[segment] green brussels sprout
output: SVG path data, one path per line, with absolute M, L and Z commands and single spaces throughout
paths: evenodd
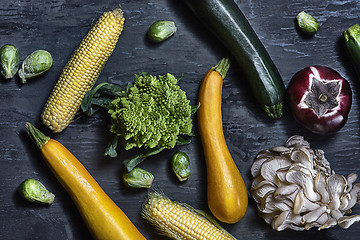
M 177 177 L 181 182 L 186 180 L 190 177 L 191 173 L 190 164 L 189 158 L 187 154 L 181 151 L 178 151 L 172 156 L 171 161 L 171 165 L 174 172 Z
M 28 56 L 26 58 L 22 64 L 22 66 L 20 70 L 19 71 L 19 75 L 23 84 L 25 84 L 27 80 L 28 79 L 36 77 L 44 73 L 50 69 L 53 63 L 52 57 L 50 53 L 48 51 L 44 50 L 36 50 Z
M 30 202 L 37 203 L 49 204 L 53 203 L 55 196 L 54 194 L 49 192 L 42 183 L 34 179 L 27 179 L 21 183 L 18 190 L 19 190 L 20 195 L 26 200 Z
M 175 23 L 171 21 L 160 20 L 155 22 L 149 27 L 149 28 L 147 32 L 148 38 L 153 41 L 156 42 L 161 42 L 167 39 L 173 35 L 176 31 Z
M 126 186 L 132 188 L 150 188 L 152 184 L 154 178 L 152 174 L 149 172 L 138 167 L 137 167 L 132 170 L 123 174 L 123 181 Z
M 317 20 L 312 16 L 311 15 L 306 13 L 303 11 L 299 13 L 296 18 L 297 18 L 298 25 L 300 30 L 304 33 L 309 35 L 313 35 L 317 32 L 319 28 L 319 24 Z
M 14 77 L 17 72 L 19 68 L 20 60 L 20 55 L 18 50 L 15 46 L 10 44 L 5 44 L 7 45 L 3 45 L 0 49 L 1 67 L 1 75 L 6 79 L 10 79 Z

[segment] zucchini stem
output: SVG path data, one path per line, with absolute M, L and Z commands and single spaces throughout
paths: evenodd
M 281 102 L 279 103 L 278 103 L 274 105 L 270 106 L 264 105 L 263 108 L 264 110 L 271 118 L 276 119 L 280 118 L 282 115 L 283 103 Z
M 25 126 L 26 130 L 28 134 L 32 140 L 36 145 L 39 148 L 37 149 L 42 149 L 42 148 L 50 139 L 51 138 L 45 135 L 39 130 L 32 125 L 31 123 L 27 122 L 26 121 Z
M 227 73 L 231 63 L 231 61 L 229 57 L 226 57 L 224 58 L 217 63 L 212 69 L 214 71 L 218 72 L 221 76 L 224 79 Z
M 360 26 L 357 24 L 356 24 L 352 26 L 347 29 L 344 33 L 344 37 L 346 42 L 347 42 L 351 39 L 356 40 L 354 41 L 359 41 L 360 37 Z

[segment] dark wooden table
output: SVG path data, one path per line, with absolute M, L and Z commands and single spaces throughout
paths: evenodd
M 124 153 L 115 159 L 103 158 L 103 151 L 109 139 L 108 129 L 109 119 L 106 113 L 100 112 L 89 118 L 79 114 L 66 130 L 58 134 L 51 134 L 39 121 L 42 108 L 65 64 L 91 26 L 103 12 L 121 4 L 126 17 L 125 28 L 114 52 L 100 75 L 98 82 L 111 82 L 125 86 L 137 72 L 145 71 L 157 76 L 168 72 L 178 76 L 184 76 L 180 83 L 192 102 L 196 103 L 199 85 L 206 71 L 229 53 L 220 43 L 199 21 L 181 1 L 160 0 L 154 1 L 107 0 L 99 1 L 73 0 L 23 1 L 1 0 L 0 5 L 0 44 L 13 43 L 20 49 L 22 61 L 28 54 L 38 49 L 48 50 L 53 56 L 54 64 L 51 70 L 43 76 L 22 85 L 18 78 L 0 83 L 0 240 L 21 239 L 25 240 L 70 239 L 79 240 L 92 239 L 69 196 L 49 170 L 24 131 L 24 123 L 29 120 L 46 133 L 64 144 L 85 166 L 106 192 L 122 209 L 147 239 L 166 239 L 155 234 L 153 228 L 140 217 L 141 207 L 149 190 L 128 190 L 121 184 L 122 160 Z M 353 103 L 347 124 L 338 133 L 328 136 L 322 136 L 311 133 L 295 122 L 286 107 L 282 119 L 272 120 L 264 114 L 255 101 L 243 76 L 234 62 L 224 82 L 223 95 L 223 112 L 224 132 L 231 153 L 249 188 L 252 179 L 249 172 L 252 161 L 260 150 L 282 144 L 293 134 L 304 135 L 314 149 L 322 148 L 336 173 L 347 175 L 352 172 L 359 174 L 360 138 L 359 82 L 344 50 L 342 32 L 360 21 L 360 2 L 356 0 L 341 1 L 264 0 L 236 1 L 275 62 L 286 85 L 296 71 L 313 64 L 324 65 L 335 69 L 348 79 L 353 91 Z M 196 208 L 208 210 L 206 200 L 206 168 L 199 137 L 194 137 L 191 144 L 164 152 L 145 161 L 141 167 L 153 173 L 155 177 L 152 189 L 159 189 L 172 199 L 190 204 Z M 240 222 L 232 225 L 222 225 L 238 239 L 306 239 L 341 240 L 360 239 L 360 222 L 345 231 L 339 227 L 320 231 L 316 229 L 300 232 L 288 230 L 276 232 L 257 215 L 254 201 L 249 197 L 250 203 L 246 215 Z M 30 204 L 21 199 L 17 193 L 18 185 L 27 178 L 35 178 L 44 183 L 56 196 L 55 202 L 49 207 Z M 160 44 L 152 44 L 145 37 L 146 31 L 152 22 L 162 19 L 175 21 L 178 31 L 172 38 Z M 170 155 L 179 148 L 185 151 L 191 158 L 192 175 L 188 181 L 180 184 L 172 173 L 169 163 Z M 322 26 L 313 38 L 304 38 L 295 28 L 295 17 L 302 9 L 316 16 Z M 360 214 L 358 205 L 353 212 Z

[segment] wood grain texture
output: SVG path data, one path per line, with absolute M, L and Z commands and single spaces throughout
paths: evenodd
M 100 112 L 89 118 L 79 114 L 71 125 L 60 134 L 52 134 L 43 127 L 39 120 L 42 108 L 65 64 L 91 26 L 103 12 L 121 4 L 126 18 L 124 31 L 113 54 L 105 66 L 99 78 L 98 83 L 107 81 L 125 86 L 139 71 L 146 71 L 154 75 L 170 72 L 177 76 L 184 76 L 180 84 L 194 104 L 197 100 L 197 92 L 202 78 L 208 69 L 229 53 L 186 7 L 181 1 L 161 0 L 152 1 L 110 0 L 97 1 L 33 0 L 18 1 L 2 0 L 0 4 L 0 44 L 13 43 L 19 48 L 22 60 L 29 54 L 38 49 L 48 50 L 53 56 L 54 64 L 51 70 L 43 76 L 29 81 L 25 86 L 18 79 L 0 80 L 0 239 L 5 240 L 21 239 L 28 240 L 66 239 L 83 240 L 91 238 L 72 201 L 42 160 L 40 154 L 31 143 L 24 130 L 25 121 L 29 121 L 65 145 L 84 165 L 112 199 L 117 203 L 147 239 L 166 239 L 157 235 L 152 227 L 141 218 L 140 211 L 148 190 L 130 190 L 125 188 L 121 182 L 122 161 L 129 153 L 123 153 L 116 159 L 103 158 L 103 151 L 109 139 L 108 129 L 109 119 L 106 113 Z M 290 135 L 297 134 L 304 135 L 314 149 L 322 148 L 334 171 L 347 176 L 351 171 L 360 174 L 360 118 L 359 80 L 344 51 L 342 32 L 359 21 L 360 2 L 356 0 L 303 1 L 299 0 L 248 0 L 236 1 L 263 43 L 277 66 L 286 85 L 295 72 L 312 64 L 324 65 L 335 69 L 350 82 L 353 92 L 353 103 L 348 122 L 341 131 L 333 135 L 323 136 L 312 134 L 294 121 L 286 106 L 283 118 L 276 120 L 269 119 L 255 101 L 237 65 L 233 63 L 224 82 L 223 93 L 223 111 L 224 133 L 231 153 L 244 178 L 247 186 L 251 184 L 250 167 L 257 152 L 275 145 L 282 145 Z M 205 162 L 199 137 L 194 137 L 192 144 L 164 152 L 145 161 L 141 166 L 155 175 L 153 189 L 159 189 L 172 199 L 188 203 L 196 208 L 208 210 L 206 200 L 206 175 Z M 238 239 L 255 239 L 274 240 L 321 239 L 328 240 L 343 239 L 352 240 L 359 239 L 360 223 L 354 224 L 350 229 L 344 230 L 338 227 L 322 231 L 314 229 L 303 232 L 290 231 L 276 232 L 257 215 L 255 204 L 250 197 L 250 204 L 245 217 L 238 224 L 222 225 Z M 55 202 L 50 207 L 38 206 L 24 202 L 17 194 L 17 187 L 25 178 L 35 178 L 44 183 L 56 196 Z M 162 44 L 153 44 L 145 38 L 146 29 L 154 22 L 161 19 L 175 21 L 178 29 L 176 34 Z M 179 149 L 185 151 L 191 159 L 192 175 L 188 181 L 180 184 L 171 171 L 169 161 L 172 153 Z M 302 10 L 307 11 L 318 19 L 321 26 L 317 34 L 311 38 L 305 38 L 296 30 L 295 17 Z M 353 212 L 360 214 L 358 205 Z

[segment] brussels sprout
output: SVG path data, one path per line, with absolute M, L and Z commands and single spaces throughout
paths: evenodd
M 44 73 L 50 69 L 53 63 L 52 57 L 50 53 L 48 51 L 44 50 L 36 50 L 25 59 L 20 70 L 19 71 L 19 75 L 23 84 L 26 83 L 26 80 L 31 78 L 36 77 Z
M 10 79 L 14 77 L 14 76 L 17 72 L 19 68 L 20 59 L 20 55 L 18 50 L 15 46 L 10 44 L 5 44 L 7 45 L 3 45 L 0 49 L 1 67 L 1 75 L 6 79 Z
M 173 170 L 179 181 L 183 181 L 187 180 L 190 176 L 191 175 L 190 164 L 189 158 L 187 154 L 181 151 L 178 151 L 172 156 L 171 161 L 171 165 Z
M 124 184 L 128 187 L 135 188 L 150 188 L 152 184 L 154 178 L 152 174 L 149 172 L 138 167 L 137 167 L 132 170 L 123 174 L 123 180 Z
M 161 42 L 167 39 L 175 33 L 176 31 L 175 23 L 171 21 L 160 20 L 153 23 L 148 30 L 147 34 L 149 39 L 155 42 Z
M 54 194 L 49 192 L 42 183 L 34 179 L 27 179 L 20 184 L 19 189 L 18 189 L 21 196 L 26 200 L 30 202 L 36 203 L 51 204 L 54 200 L 55 196 Z
M 319 28 L 319 24 L 317 20 L 312 16 L 311 15 L 306 13 L 303 11 L 299 13 L 296 18 L 297 18 L 298 25 L 300 30 L 304 33 L 309 35 L 313 35 L 317 32 Z

